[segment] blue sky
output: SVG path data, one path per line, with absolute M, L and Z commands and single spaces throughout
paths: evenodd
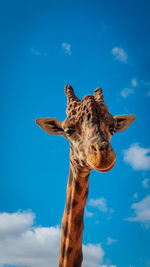
M 82 99 L 84 95 L 93 93 L 94 89 L 99 86 L 103 88 L 105 101 L 113 115 L 122 114 L 133 114 L 137 116 L 136 120 L 125 133 L 113 135 L 112 145 L 117 155 L 117 161 L 114 169 L 105 174 L 93 171 L 90 176 L 90 186 L 85 215 L 85 226 L 83 239 L 84 249 L 85 267 L 112 267 L 150 267 L 150 142 L 149 138 L 150 122 L 149 116 L 150 96 L 150 19 L 149 15 L 150 5 L 149 1 L 66 1 L 7 1 L 0 1 L 0 19 L 1 35 L 0 50 L 1 58 L 0 62 L 1 76 L 1 126 L 0 139 L 1 153 L 0 157 L 1 167 L 0 194 L 0 267 L 12 266 L 51 267 L 57 266 L 61 221 L 65 203 L 66 189 L 69 167 L 69 143 L 60 136 L 49 136 L 40 129 L 35 123 L 35 118 L 46 117 L 55 117 L 61 121 L 65 120 L 66 98 L 64 92 L 64 86 L 68 83 L 72 85 L 78 97 Z

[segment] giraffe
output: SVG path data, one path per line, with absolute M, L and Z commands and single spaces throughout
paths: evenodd
M 134 115 L 120 115 L 114 116 L 110 114 L 108 108 L 104 102 L 102 90 L 101 88 L 96 88 L 93 95 L 86 95 L 83 100 L 79 100 L 75 94 L 73 88 L 69 85 L 65 85 L 65 91 L 67 98 L 67 111 L 66 109 L 67 118 L 62 122 L 61 122 L 55 118 L 41 118 L 36 120 L 36 122 L 43 130 L 52 135 L 61 135 L 68 139 L 70 143 L 70 167 L 67 188 L 66 204 L 62 220 L 61 233 L 61 240 L 59 260 L 59 267 L 81 267 L 83 258 L 82 251 L 82 235 L 84 227 L 83 222 L 84 211 L 88 195 L 89 181 L 89 176 L 92 169 L 102 172 L 107 172 L 114 167 L 116 159 L 116 155 L 110 143 L 112 135 L 117 132 L 122 132 L 127 129 L 136 118 Z

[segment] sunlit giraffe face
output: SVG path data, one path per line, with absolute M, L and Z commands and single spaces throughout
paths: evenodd
M 73 90 L 71 86 L 68 85 L 64 88 L 68 99 L 67 106 L 67 117 L 63 123 L 55 119 L 46 118 L 42 119 L 37 119 L 36 121 L 39 126 L 48 133 L 51 134 L 63 135 L 65 137 L 70 140 L 70 158 L 74 165 L 78 167 L 87 167 L 90 169 L 94 169 L 102 172 L 106 172 L 110 170 L 114 167 L 115 163 L 116 157 L 115 153 L 110 143 L 112 135 L 117 132 L 121 132 L 128 128 L 130 124 L 134 121 L 135 117 L 134 115 L 122 115 L 113 117 L 109 112 L 107 107 L 104 102 L 101 88 L 96 88 L 94 95 L 88 95 L 84 97 L 84 100 L 79 100 L 75 95 Z

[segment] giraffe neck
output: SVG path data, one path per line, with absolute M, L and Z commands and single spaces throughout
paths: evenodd
M 62 223 L 61 243 L 60 252 L 59 263 L 59 267 L 81 267 L 82 261 L 82 234 L 84 227 L 83 223 L 83 219 L 84 211 L 88 194 L 89 178 L 90 170 L 86 168 L 79 169 L 70 162 L 70 168 L 68 181 L 67 188 L 67 193 L 66 204 L 63 216 Z

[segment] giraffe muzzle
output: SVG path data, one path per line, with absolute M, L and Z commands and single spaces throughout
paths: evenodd
M 116 155 L 110 144 L 106 142 L 104 142 L 100 144 L 94 143 L 89 146 L 89 148 L 87 158 L 87 162 L 91 168 L 102 172 L 107 172 L 113 168 L 115 164 L 116 156 Z

